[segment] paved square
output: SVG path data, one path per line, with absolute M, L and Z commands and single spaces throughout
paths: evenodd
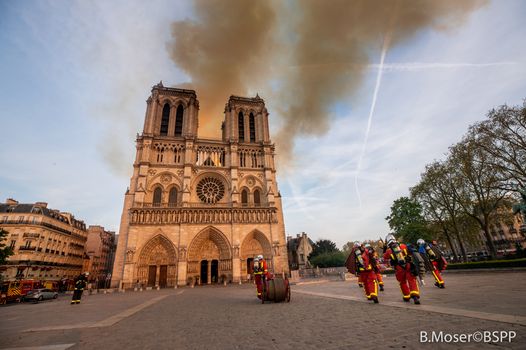
M 364 301 L 363 293 L 354 281 L 301 284 L 293 286 L 292 303 L 261 305 L 256 298 L 253 286 L 211 286 L 170 290 L 102 294 L 86 296 L 81 305 L 69 305 L 69 299 L 65 296 L 55 301 L 33 304 L 13 305 L 0 308 L 0 349 L 11 348 L 52 346 L 44 349 L 293 349 L 374 349 L 391 348 L 496 349 L 501 348 L 522 349 L 526 348 L 526 311 L 525 302 L 526 272 L 509 272 L 505 273 L 449 273 L 445 275 L 447 288 L 441 291 L 433 286 L 430 279 L 423 289 L 421 307 L 403 303 L 395 279 L 391 277 L 386 278 L 386 292 L 380 293 L 380 304 L 374 305 Z M 423 344 L 419 342 L 420 332 L 433 330 L 454 333 L 472 333 L 478 331 L 515 331 L 518 335 L 511 343 Z

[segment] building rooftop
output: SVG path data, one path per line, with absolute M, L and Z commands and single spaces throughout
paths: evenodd
M 43 202 L 29 203 L 20 203 L 17 201 L 12 199 L 8 199 L 5 203 L 0 204 L 0 213 L 9 213 L 32 214 L 40 214 L 54 219 L 75 226 L 79 224 L 84 227 L 84 221 L 75 219 L 73 215 L 68 213 L 63 213 L 58 210 L 54 209 L 47 208 L 47 203 Z

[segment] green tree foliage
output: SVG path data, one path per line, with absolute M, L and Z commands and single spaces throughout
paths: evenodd
M 521 106 L 502 106 L 489 112 L 487 119 L 471 126 L 462 140 L 451 147 L 445 160 L 428 165 L 418 184 L 411 188 L 411 198 L 422 206 L 424 219 L 446 240 L 456 256 L 455 245 L 460 248 L 462 256 L 466 259 L 465 243 L 476 241 L 482 231 L 489 252 L 494 258 L 497 253 L 493 240 L 493 230 L 502 225 L 512 225 L 511 206 L 519 200 L 519 189 L 526 187 L 526 102 Z M 406 227 L 407 219 L 415 208 L 410 208 L 404 216 L 396 212 L 390 216 L 394 228 Z
M 315 256 L 310 259 L 311 266 L 323 268 L 330 267 L 340 267 L 344 266 L 348 253 L 343 252 L 339 251 L 334 251 L 330 252 L 325 252 Z
M 6 263 L 8 257 L 12 255 L 13 255 L 13 250 L 3 242 L 7 239 L 8 232 L 2 228 L 0 228 L 0 265 L 2 265 Z
M 313 246 L 313 250 L 309 256 L 309 260 L 319 255 L 326 253 L 338 252 L 339 250 L 336 245 L 335 243 L 330 240 L 324 239 L 319 239 Z
M 431 232 L 422 214 L 422 206 L 416 201 L 407 197 L 401 197 L 395 200 L 391 208 L 391 214 L 386 219 L 391 229 L 397 238 L 407 243 L 415 243 L 420 238 L 427 240 L 432 240 Z

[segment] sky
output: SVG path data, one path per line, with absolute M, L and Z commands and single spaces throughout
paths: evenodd
M 118 231 L 124 196 L 132 171 L 136 134 L 142 131 L 147 98 L 153 85 L 162 80 L 165 85 L 178 86 L 192 82 L 193 74 L 173 60 L 173 22 L 197 18 L 192 2 L 159 0 L 153 1 L 0 1 L 0 199 L 13 198 L 23 203 L 46 201 L 50 207 L 71 213 L 87 223 Z M 384 237 L 389 230 L 385 218 L 394 199 L 408 194 L 408 188 L 416 184 L 427 163 L 444 158 L 449 146 L 460 140 L 470 124 L 483 119 L 489 110 L 502 104 L 519 105 L 526 97 L 526 1 L 503 0 L 491 2 L 472 11 L 462 23 L 446 30 L 423 26 L 406 39 L 387 47 L 381 37 L 368 48 L 368 62 L 358 86 L 348 93 L 344 91 L 329 107 L 326 131 L 314 134 L 298 134 L 292 141 L 293 148 L 287 159 L 278 162 L 278 186 L 283 199 L 286 233 L 292 236 L 305 231 L 313 239 L 332 239 L 339 247 L 349 241 Z M 280 134 L 286 126 L 282 95 L 294 99 L 294 89 L 271 76 L 247 87 L 247 96 L 257 93 L 265 99 L 270 115 L 271 137 Z M 283 62 L 269 56 L 264 64 L 281 67 Z M 281 14 L 275 21 L 284 21 L 288 16 Z M 220 118 L 215 128 L 219 136 Z M 202 129 L 214 130 L 208 125 Z

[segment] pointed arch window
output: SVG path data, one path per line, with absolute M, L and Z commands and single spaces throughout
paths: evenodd
M 169 201 L 169 206 L 173 207 L 177 205 L 177 190 L 174 186 L 172 189 L 171 187 L 169 194 L 169 198 L 168 203 Z
M 153 198 L 153 206 L 157 207 L 161 206 L 162 194 L 162 190 L 160 187 L 156 187 L 154 191 Z
M 260 192 L 257 188 L 254 192 L 253 197 L 254 195 L 254 205 L 256 206 L 260 206 L 261 204 Z
M 239 112 L 238 119 L 239 142 L 243 142 L 245 141 L 244 124 L 244 116 L 242 112 Z
M 245 189 L 243 189 L 241 193 L 241 200 L 242 206 L 247 206 L 248 204 L 248 191 Z
M 162 116 L 160 128 L 160 135 L 162 136 L 166 136 L 168 133 L 168 129 L 170 113 L 170 107 L 168 103 L 166 103 L 163 108 L 162 112 Z
M 176 112 L 175 132 L 175 136 L 182 136 L 183 124 L 183 119 L 184 109 L 182 105 L 179 105 Z
M 249 118 L 249 122 L 250 138 L 250 142 L 255 142 L 256 140 L 255 122 L 255 118 L 253 114 L 254 113 L 250 113 Z

